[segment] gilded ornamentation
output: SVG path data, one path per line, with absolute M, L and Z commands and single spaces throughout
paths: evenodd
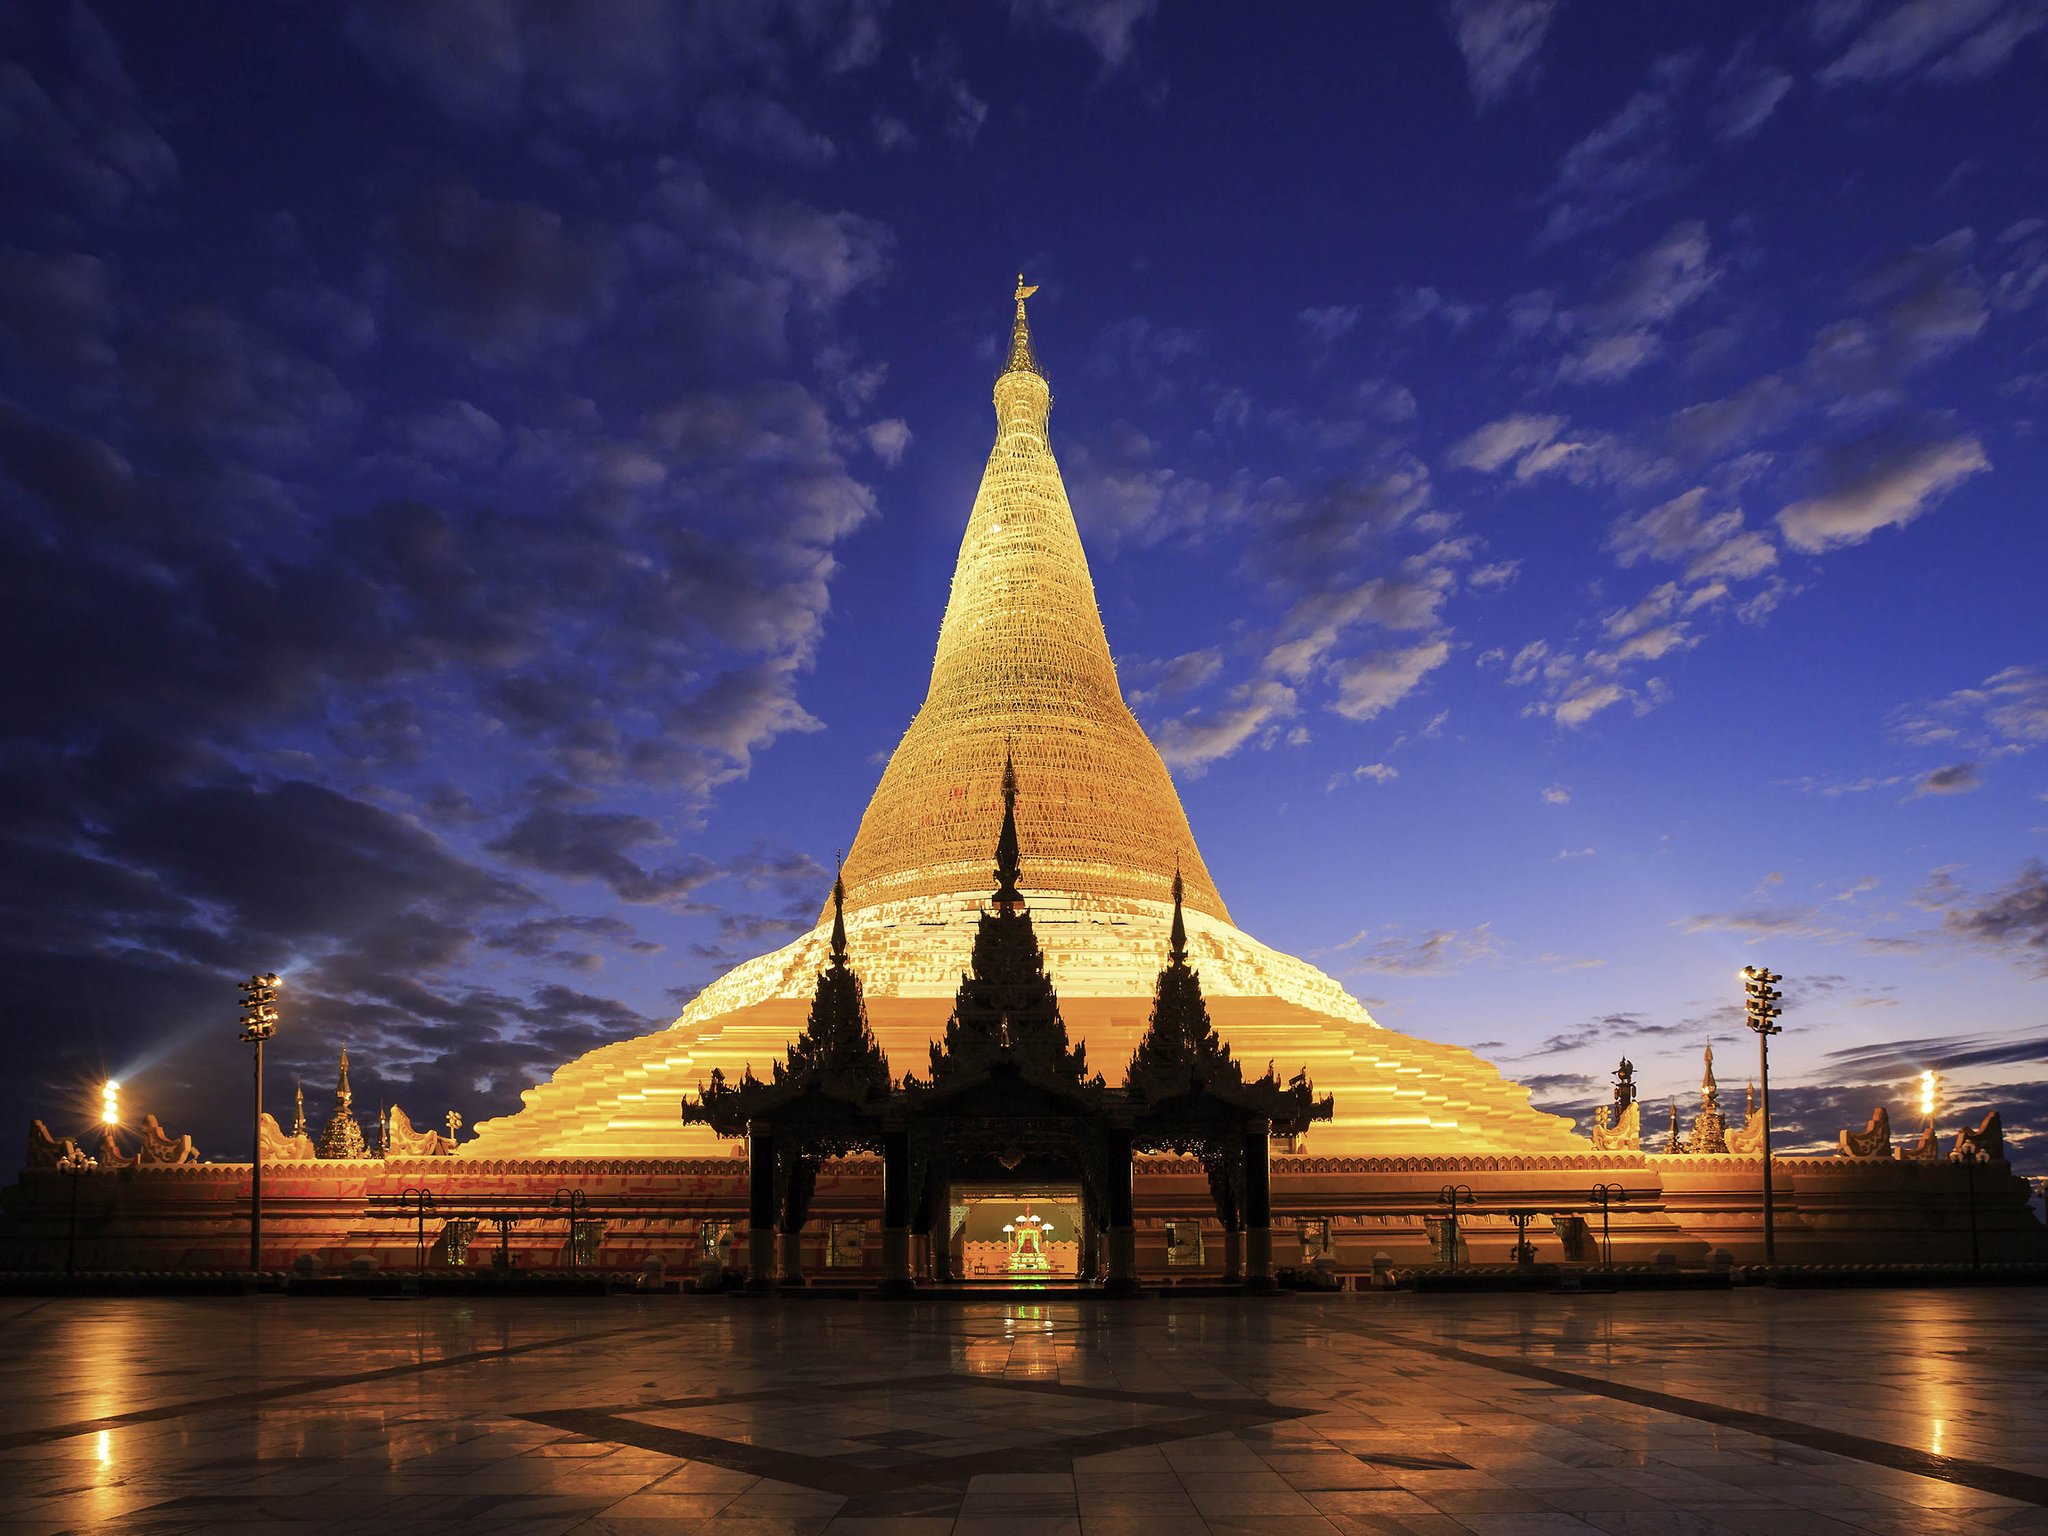
M 317 1151 L 310 1137 L 302 1131 L 287 1135 L 272 1115 L 265 1111 L 260 1117 L 258 1124 L 260 1155 L 264 1162 L 311 1161 L 317 1158 Z
M 82 1155 L 75 1141 L 70 1138 L 56 1138 L 39 1118 L 32 1121 L 28 1138 L 26 1164 L 27 1168 L 54 1168 L 67 1159 L 75 1159 Z
M 452 1138 L 431 1130 L 416 1129 L 400 1106 L 393 1104 L 385 1112 L 384 1152 L 387 1157 L 427 1157 L 452 1155 L 456 1146 Z
M 1892 1152 L 1891 1131 L 1887 1109 L 1882 1104 L 1873 1109 L 1869 1122 L 1861 1133 L 1845 1128 L 1838 1133 L 1838 1156 L 1869 1159 L 1889 1158 Z
M 1618 1123 L 1614 1118 L 1612 1106 L 1602 1105 L 1597 1109 L 1592 1138 L 1595 1151 L 1633 1151 L 1641 1149 L 1640 1103 L 1631 1099 L 1622 1111 Z
M 1938 1135 L 1933 1121 L 1929 1119 L 1924 1126 L 1919 1140 L 1909 1148 L 1899 1149 L 1897 1155 L 1904 1160 L 1923 1161 L 1939 1160 L 1942 1156 Z
M 346 1049 L 341 1052 L 335 1106 L 319 1143 L 318 1152 L 322 1159 L 361 1159 L 370 1156 L 361 1127 L 353 1111 Z
M 137 1160 L 140 1166 L 153 1167 L 177 1166 L 197 1162 L 200 1158 L 189 1134 L 173 1137 L 164 1131 L 154 1114 L 145 1114 L 142 1126 Z
M 1992 1161 L 2004 1161 L 2001 1114 L 1998 1110 L 1991 1110 L 1974 1130 L 1966 1127 L 1958 1132 L 1954 1147 L 1954 1155 L 1967 1157 L 1979 1154 Z
M 1749 1084 L 1746 1089 L 1744 1122 L 1742 1126 L 1730 1129 L 1727 1134 L 1728 1149 L 1731 1153 L 1748 1156 L 1761 1156 L 1764 1126 L 1763 1114 L 1757 1103 L 1755 1084 Z

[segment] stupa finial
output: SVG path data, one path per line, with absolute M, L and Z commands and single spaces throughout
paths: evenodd
M 831 940 L 831 959 L 834 967 L 844 968 L 847 960 L 847 940 L 844 917 L 843 849 L 835 860 L 835 880 L 833 888 L 834 918 Z
M 1006 749 L 1005 767 L 1002 782 L 1004 815 L 997 848 L 996 876 L 999 884 L 994 896 L 995 904 L 1006 914 L 1023 903 L 1018 884 L 1020 873 L 1020 846 L 1015 817 L 1017 782 L 1012 754 Z
M 1038 285 L 1027 285 L 1020 272 L 1015 292 L 1015 313 L 1012 338 L 1005 371 L 1013 373 L 1020 372 L 1043 376 L 1032 347 L 1024 301 L 1038 291 Z

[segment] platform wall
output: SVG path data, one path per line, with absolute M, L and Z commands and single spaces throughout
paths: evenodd
M 1529 1234 L 1541 1262 L 1567 1258 L 1551 1218 L 1578 1214 L 1597 1240 L 1601 1217 L 1590 1190 L 1619 1184 L 1628 1198 L 1610 1208 L 1615 1263 L 1762 1261 L 1759 1159 L 1611 1153 L 1572 1157 L 1274 1158 L 1275 1262 L 1300 1263 L 1299 1223 L 1327 1224 L 1338 1269 L 1362 1273 L 1381 1255 L 1404 1267 L 1433 1261 L 1424 1217 L 1442 1213 L 1441 1191 L 1460 1184 L 1461 1228 L 1472 1263 L 1507 1263 L 1515 1237 L 1510 1212 L 1534 1212 Z M 537 1208 L 511 1228 L 507 1245 L 519 1269 L 567 1267 L 567 1206 L 542 1209 L 562 1191 L 582 1191 L 590 1214 L 607 1222 L 597 1261 L 603 1269 L 638 1270 L 655 1258 L 672 1274 L 694 1273 L 704 1260 L 706 1228 L 745 1229 L 745 1159 L 734 1157 L 683 1160 L 498 1162 L 445 1158 L 279 1163 L 264 1166 L 264 1268 L 410 1269 L 415 1261 L 416 1219 L 370 1202 L 425 1187 L 434 1197 L 424 1234 L 438 1264 L 445 1221 L 517 1195 Z M 176 1168 L 94 1171 L 77 1176 L 75 1229 L 72 1175 L 32 1168 L 0 1195 L 0 1270 L 62 1270 L 69 1241 L 80 1270 L 246 1270 L 250 1165 L 210 1163 Z M 1781 1158 L 1776 1169 L 1778 1259 L 1790 1263 L 1961 1263 L 1970 1260 L 1970 1174 L 1948 1163 Z M 1141 1158 L 1136 1176 L 1140 1266 L 1151 1275 L 1219 1272 L 1223 1246 L 1200 1167 L 1182 1158 Z M 826 1165 L 806 1232 L 806 1270 L 854 1279 L 879 1273 L 880 1163 L 862 1157 Z M 1974 1203 L 1984 1261 L 2048 1261 L 2048 1232 L 2029 1210 L 2027 1183 L 1998 1162 L 1974 1170 Z M 1206 1263 L 1168 1266 L 1167 1226 L 1203 1225 Z M 468 1266 L 488 1268 L 501 1239 L 488 1223 L 475 1233 Z M 833 1222 L 865 1222 L 864 1235 L 842 1227 L 838 1271 L 825 1262 Z M 743 1263 L 743 1242 L 727 1250 Z

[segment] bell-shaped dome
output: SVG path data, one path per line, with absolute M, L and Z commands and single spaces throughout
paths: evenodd
M 1000 813 L 1002 764 L 1012 756 L 1030 815 L 1025 834 L 1027 891 L 1167 902 L 1178 863 L 1189 907 L 1228 921 L 1165 765 L 1122 698 L 1075 519 L 1046 436 L 1051 394 L 1032 351 L 1020 278 L 1009 364 L 994 386 L 998 434 L 962 541 L 926 699 L 896 748 L 869 803 L 845 866 L 848 911 L 916 897 L 955 894 L 980 902 L 989 889 L 988 839 Z

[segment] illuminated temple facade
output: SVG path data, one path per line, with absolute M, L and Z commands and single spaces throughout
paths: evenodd
M 212 1161 L 146 1116 L 137 1150 L 109 1131 L 90 1149 L 35 1123 L 21 1180 L 0 1193 L 0 1270 L 286 1270 L 315 1284 L 415 1266 L 722 1275 L 840 1273 L 849 1281 L 972 1277 L 983 1263 L 1121 1277 L 1250 1278 L 1271 1262 L 1360 1277 L 1461 1261 L 1725 1265 L 1763 1260 L 1761 1116 L 1723 1117 L 1710 1067 L 1692 1139 L 1646 1133 L 1627 1065 L 1589 1140 L 1472 1052 L 1385 1029 L 1335 978 L 1237 928 L 1160 757 L 1123 700 L 1073 513 L 1046 434 L 1052 394 L 1032 348 L 1020 279 L 1008 363 L 994 385 L 997 436 L 963 536 L 925 700 L 887 763 L 846 859 L 837 899 L 809 932 L 717 979 L 666 1029 L 599 1048 L 564 1066 L 466 1141 L 417 1128 L 392 1104 L 366 1139 L 349 1109 L 346 1056 L 327 1137 L 259 1118 L 264 1222 L 252 1239 L 254 1166 Z M 1943 1151 L 1930 1118 L 1916 1146 L 1894 1148 L 1883 1108 L 1832 1155 L 1774 1158 L 1776 1258 L 1783 1263 L 2048 1258 L 2048 1237 L 2004 1156 L 1995 1114 Z M 1087 1156 L 1048 1155 L 1025 1142 L 1050 1127 L 1079 1136 Z M 1038 1068 L 1025 1045 L 1053 1041 Z
M 1333 977 L 1238 930 L 1206 864 L 1164 763 L 1123 699 L 1078 529 L 1047 434 L 1052 394 L 1032 348 L 1021 281 L 1007 366 L 993 387 L 997 434 L 962 540 L 926 697 L 885 768 L 845 863 L 847 932 L 877 1038 L 892 1061 L 914 1065 L 943 1028 L 986 901 L 1005 754 L 1015 757 L 1027 900 L 1070 1029 L 1105 1069 L 1126 1061 L 1142 1033 L 1166 950 L 1174 873 L 1184 876 L 1189 944 L 1218 1029 L 1242 1060 L 1303 1069 L 1336 1100 L 1336 1123 L 1312 1132 L 1315 1152 L 1381 1155 L 1436 1153 L 1538 1154 L 1591 1151 L 1566 1120 L 1531 1109 L 1528 1092 L 1469 1051 L 1386 1030 Z M 465 1154 L 490 1158 L 699 1155 L 717 1150 L 707 1131 L 678 1123 L 677 1102 L 716 1069 L 736 1077 L 749 1062 L 762 1071 L 800 1028 L 827 951 L 829 923 L 820 924 L 782 949 L 746 962 L 703 991 L 667 1030 L 601 1048 L 561 1068 L 512 1116 L 481 1123 Z

